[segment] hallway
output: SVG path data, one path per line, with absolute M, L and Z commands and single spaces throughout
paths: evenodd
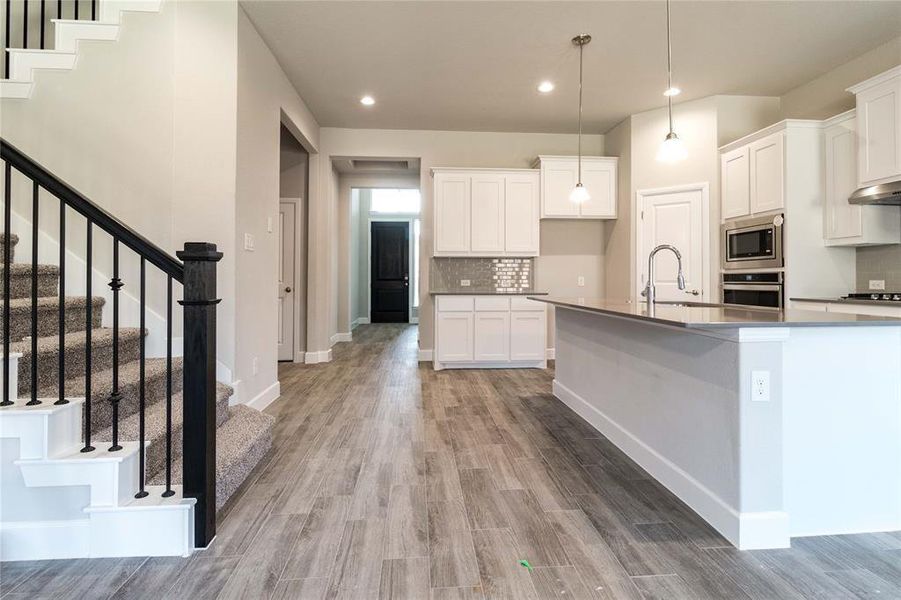
M 417 366 L 416 326 L 370 325 L 357 328 L 351 343 L 337 345 L 333 362 L 317 366 L 281 365 L 282 396 L 265 411 L 277 418 L 274 449 L 220 515 L 218 535 L 210 549 L 188 558 L 128 558 L 2 564 L 3 599 L 96 598 L 395 598 L 399 599 L 556 598 L 761 598 L 901 598 L 901 533 L 795 539 L 791 550 L 739 552 L 573 413 L 548 394 L 553 373 L 534 370 L 433 371 L 428 363 Z

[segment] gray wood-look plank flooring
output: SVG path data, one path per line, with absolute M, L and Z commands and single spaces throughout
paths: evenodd
M 333 362 L 320 365 L 280 365 L 282 397 L 266 410 L 277 417 L 274 448 L 219 515 L 218 534 L 211 547 L 188 558 L 89 559 L 0 564 L 0 595 L 5 599 L 214 599 L 218 598 L 462 600 L 563 598 L 603 600 L 626 599 L 901 599 L 901 532 L 795 539 L 790 550 L 740 552 L 661 485 L 550 394 L 553 370 L 431 371 L 431 364 L 416 364 L 416 327 L 401 325 L 367 325 L 354 330 L 354 342 L 336 345 Z

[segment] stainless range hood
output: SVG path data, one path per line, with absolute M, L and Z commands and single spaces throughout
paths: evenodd
M 850 204 L 863 205 L 876 205 L 901 206 L 901 180 L 877 185 L 864 187 L 857 190 L 849 197 L 848 201 Z

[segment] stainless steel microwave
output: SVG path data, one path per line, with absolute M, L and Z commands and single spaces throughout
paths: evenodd
M 783 237 L 784 215 L 774 215 L 733 220 L 722 224 L 721 243 L 722 270 L 784 268 L 783 245 Z

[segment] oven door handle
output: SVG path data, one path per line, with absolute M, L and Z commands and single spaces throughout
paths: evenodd
M 782 290 L 782 285 L 775 284 L 771 285 L 757 284 L 744 284 L 731 282 L 729 283 L 724 283 L 721 287 L 725 290 L 741 291 L 745 290 L 758 291 L 769 291 L 778 292 Z

